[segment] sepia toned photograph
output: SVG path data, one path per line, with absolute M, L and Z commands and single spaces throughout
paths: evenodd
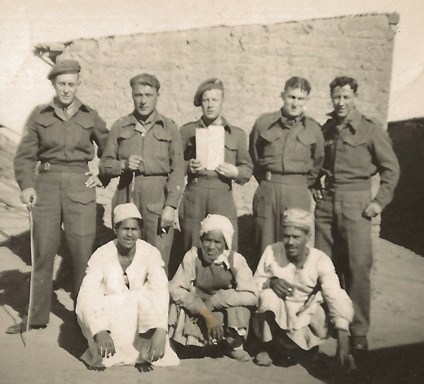
M 424 168 L 424 6 L 417 1 L 243 0 L 124 0 L 0 0 L 0 384 L 111 383 L 251 383 L 408 384 L 424 382 L 424 334 L 421 304 L 424 300 L 424 179 L 421 175 Z

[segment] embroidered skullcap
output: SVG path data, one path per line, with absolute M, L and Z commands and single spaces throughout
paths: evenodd
M 58 76 L 58 75 L 72 73 L 79 73 L 81 69 L 81 67 L 78 61 L 74 60 L 62 60 L 55 63 L 52 68 L 48 75 L 48 80 L 52 80 Z
M 283 217 L 283 226 L 294 226 L 303 228 L 311 230 L 314 223 L 313 217 L 312 213 L 306 211 L 302 209 L 292 208 L 293 209 L 288 209 L 284 212 Z
M 118 205 L 114 208 L 113 215 L 113 220 L 115 225 L 127 219 L 132 218 L 137 219 L 141 219 L 141 215 L 138 209 L 134 203 L 127 203 Z
M 160 84 L 158 79 L 153 75 L 145 73 L 142 73 L 131 78 L 130 83 L 131 87 L 132 87 L 137 84 L 143 85 L 147 85 L 158 90 L 160 89 Z
M 195 94 L 194 99 L 194 105 L 197 106 L 197 107 L 201 105 L 202 100 L 202 96 L 205 91 L 213 89 L 218 89 L 222 91 L 224 90 L 224 87 L 222 81 L 216 78 L 211 78 L 202 82 L 199 86 Z
M 200 238 L 206 233 L 213 230 L 221 231 L 223 235 L 228 249 L 232 249 L 232 242 L 234 231 L 233 225 L 229 219 L 224 216 L 216 214 L 209 214 L 201 223 L 200 234 Z

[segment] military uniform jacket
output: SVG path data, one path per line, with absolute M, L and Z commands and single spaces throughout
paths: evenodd
M 293 125 L 289 126 L 282 114 L 281 110 L 275 112 L 263 114 L 257 120 L 254 125 L 250 135 L 249 150 L 254 166 L 254 176 L 259 181 L 263 180 L 266 172 L 282 174 L 299 174 L 306 175 L 308 179 L 308 184 L 311 185 L 315 182 L 321 168 L 324 155 L 324 142 L 320 126 L 315 120 L 303 115 L 296 119 Z
M 252 175 L 252 162 L 247 149 L 247 142 L 246 135 L 243 130 L 228 123 L 224 117 L 221 117 L 225 131 L 225 162 L 234 165 L 238 168 L 238 175 L 234 181 L 239 184 L 244 184 L 249 181 Z M 188 167 L 188 163 L 190 159 L 196 158 L 196 144 L 195 140 L 196 132 L 196 128 L 205 127 L 204 120 L 200 119 L 194 122 L 190 122 L 181 127 L 180 133 L 182 138 L 185 164 L 187 171 Z M 205 174 L 209 172 L 216 174 L 215 171 L 208 171 L 204 170 Z
M 95 153 L 93 142 L 98 145 L 98 155 L 100 156 L 106 144 L 108 133 L 105 123 L 99 116 L 97 112 L 77 99 L 75 100 L 77 111 L 68 121 L 63 119 L 53 102 L 47 105 L 40 105 L 32 112 L 25 126 L 25 133 L 18 147 L 14 161 L 15 177 L 20 189 L 34 188 L 35 168 L 38 161 L 43 163 L 86 166 L 87 162 L 93 160 Z
M 112 126 L 104 153 L 99 165 L 100 174 L 112 177 L 124 175 L 129 172 L 124 171 L 122 161 L 127 159 L 131 155 L 140 155 L 143 159 L 138 173 L 146 176 L 167 175 L 165 204 L 176 208 L 183 190 L 184 178 L 184 164 L 181 140 L 178 128 L 174 122 L 156 111 L 152 115 L 151 124 L 147 130 L 140 129 L 140 124 L 133 113 L 118 119 Z
M 325 157 L 322 174 L 326 176 L 326 187 L 344 190 L 358 190 L 370 188 L 371 184 L 370 178 L 378 172 L 380 176 L 380 188 L 374 200 L 383 208 L 392 200 L 394 191 L 399 179 L 400 172 L 398 160 L 393 150 L 390 138 L 380 124 L 360 114 L 357 110 L 353 110 L 343 128 L 338 128 L 339 124 L 333 115 L 323 126 L 323 132 L 325 140 Z

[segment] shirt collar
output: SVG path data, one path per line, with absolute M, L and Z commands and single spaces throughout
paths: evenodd
M 136 128 L 136 130 L 140 130 L 140 126 L 145 128 L 147 128 L 142 130 L 144 131 L 149 129 L 156 123 L 161 123 L 162 127 L 164 124 L 164 119 L 162 115 L 156 110 L 153 111 L 153 112 L 144 122 L 138 119 L 135 111 L 131 112 L 133 113 L 129 115 L 129 121 L 127 125 L 134 125 Z
M 361 115 L 357 110 L 356 108 L 352 108 L 354 109 L 350 112 L 345 121 L 345 125 L 348 126 L 355 132 L 359 129 L 361 121 Z M 338 125 L 338 120 L 334 110 L 331 112 L 326 114 L 331 117 L 332 117 L 333 121 L 333 125 L 336 126 Z
M 224 126 L 224 129 L 231 133 L 232 130 L 232 126 L 231 125 L 223 116 L 219 116 L 211 125 L 220 125 Z M 198 125 L 201 127 L 207 127 L 202 118 L 201 117 L 198 121 Z M 216 123 L 214 122 L 218 120 L 218 122 Z
M 291 119 L 284 115 L 281 108 L 280 110 L 276 111 L 274 116 L 273 117 L 272 123 L 269 128 L 278 122 L 282 124 L 285 128 L 286 127 L 290 128 L 291 126 L 295 126 L 298 122 L 304 119 L 304 115 L 303 113 L 295 118 Z

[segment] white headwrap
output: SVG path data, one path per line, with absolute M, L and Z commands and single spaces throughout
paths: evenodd
M 314 223 L 313 217 L 312 213 L 306 211 L 302 209 L 292 208 L 293 209 L 288 209 L 284 212 L 283 217 L 283 226 L 295 226 L 308 229 L 310 232 Z
M 232 246 L 232 242 L 234 231 L 233 225 L 229 219 L 224 216 L 216 214 L 209 214 L 201 223 L 200 234 L 200 238 L 204 234 L 212 230 L 219 230 L 223 235 L 228 249 L 231 250 Z
M 125 203 L 127 204 L 122 204 L 118 205 L 114 208 L 113 215 L 113 220 L 115 225 L 127 219 L 132 218 L 137 219 L 141 219 L 141 215 L 136 205 L 132 203 Z

